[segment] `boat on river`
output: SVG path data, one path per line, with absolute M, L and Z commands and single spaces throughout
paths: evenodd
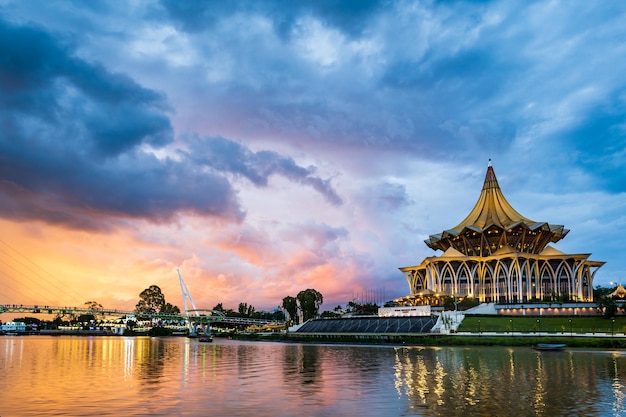
M 198 339 L 199 342 L 207 343 L 211 343 L 213 340 L 212 336 L 208 335 L 203 335 L 205 336 L 199 336 Z
M 533 346 L 534 351 L 535 350 L 542 351 L 560 351 L 564 349 L 567 345 L 566 344 L 548 343 L 540 343 Z

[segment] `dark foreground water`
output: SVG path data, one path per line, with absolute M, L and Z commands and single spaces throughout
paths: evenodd
M 168 338 L 1 336 L 0 341 L 0 416 L 212 416 L 626 416 L 626 351 L 569 350 L 564 352 L 536 352 L 528 348 L 479 347 L 413 347 L 291 344 L 264 342 L 246 342 L 218 339 L 210 345 L 183 338 Z

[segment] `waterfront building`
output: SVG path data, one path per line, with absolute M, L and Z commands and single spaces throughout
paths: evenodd
M 428 257 L 418 265 L 400 268 L 407 280 L 411 293 L 396 300 L 400 305 L 441 304 L 443 299 L 452 296 L 457 300 L 472 296 L 481 302 L 508 303 L 525 303 L 533 301 L 565 301 L 588 302 L 593 301 L 593 278 L 604 262 L 589 260 L 590 254 L 566 254 L 549 245 L 563 239 L 569 231 L 564 226 L 531 220 L 522 215 L 511 206 L 502 193 L 490 160 L 479 198 L 469 215 L 455 227 L 430 236 L 425 242 L 427 246 L 441 254 Z
M 23 322 L 7 322 L 7 323 L 0 325 L 0 334 L 25 334 L 27 329 L 27 325 Z

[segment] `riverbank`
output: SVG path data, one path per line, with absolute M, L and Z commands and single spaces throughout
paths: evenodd
M 250 333 L 225 332 L 214 334 L 215 338 L 225 338 L 250 341 L 267 341 L 287 343 L 305 343 L 385 345 L 420 346 L 526 346 L 531 347 L 540 343 L 548 343 L 565 344 L 569 347 L 586 348 L 626 349 L 626 337 L 607 334 L 595 335 L 537 334 L 474 334 L 470 333 L 458 334 L 407 334 L 403 335 L 349 334 L 309 334 L 287 333 Z M 41 331 L 38 335 L 59 336 L 121 336 L 110 333 L 91 331 L 70 332 L 64 331 Z M 138 333 L 126 334 L 122 337 L 146 336 L 159 337 L 186 337 L 181 335 L 173 335 L 169 333 L 160 334 Z M 30 334 L 31 338 L 37 334 Z
M 508 335 L 440 335 L 430 334 L 408 335 L 368 335 L 364 334 L 352 335 L 343 334 L 339 335 L 316 335 L 310 334 L 304 335 L 295 333 L 285 334 L 241 334 L 233 333 L 228 335 L 229 338 L 241 340 L 272 341 L 290 343 L 341 343 L 379 345 L 443 346 L 533 346 L 539 343 L 562 343 L 570 347 L 626 349 L 626 337 L 586 337 L 555 335 L 545 335 L 517 337 Z

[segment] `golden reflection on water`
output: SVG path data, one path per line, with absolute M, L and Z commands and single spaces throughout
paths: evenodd
M 419 416 L 460 415 L 474 415 L 485 416 L 516 415 L 550 416 L 599 415 L 624 416 L 625 387 L 622 382 L 625 376 L 626 359 L 624 355 L 612 357 L 609 365 L 605 354 L 601 352 L 535 352 L 527 348 L 453 348 L 431 349 L 402 347 L 396 350 L 394 370 L 396 391 L 408 397 L 412 408 L 421 410 Z M 608 384 L 600 382 L 611 382 L 611 396 L 607 396 Z
M 543 385 L 546 375 L 544 370 L 542 361 L 543 355 L 537 353 L 536 358 L 535 386 L 533 390 L 534 394 L 533 403 L 533 407 L 536 414 L 540 415 L 544 408 L 545 408 L 545 404 L 544 400 L 545 396 L 545 390 Z
M 590 351 L 536 352 L 528 348 L 479 347 L 410 347 L 295 344 L 220 340 L 208 344 L 182 338 L 68 337 L 0 337 L 0 416 L 77 416 L 158 415 L 299 416 L 498 416 L 620 416 L 626 414 L 625 401 L 626 354 L 622 352 Z

